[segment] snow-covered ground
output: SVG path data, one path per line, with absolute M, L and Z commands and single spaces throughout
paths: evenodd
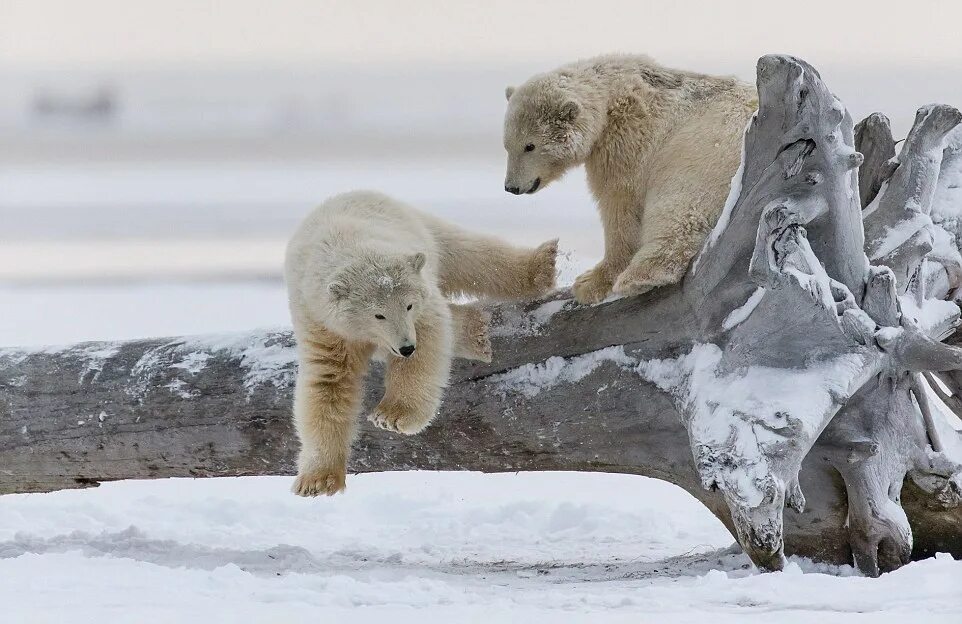
M 757 574 L 744 557 L 727 548 L 732 540 L 722 526 L 684 492 L 658 481 L 624 475 L 416 473 L 352 476 L 347 493 L 332 499 L 302 500 L 288 493 L 288 478 L 251 478 L 208 481 L 180 480 L 105 484 L 97 490 L 5 497 L 0 508 L 0 620 L 12 622 L 336 622 L 660 622 L 852 622 L 958 622 L 960 565 L 946 556 L 915 564 L 876 580 L 858 577 L 849 569 L 818 569 L 805 562 L 792 562 L 783 574 Z

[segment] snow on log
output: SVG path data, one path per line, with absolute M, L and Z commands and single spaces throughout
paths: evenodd
M 837 564 L 853 562 L 872 575 L 942 550 L 962 557 L 962 438 L 926 393 L 927 386 L 955 408 L 962 379 L 958 307 L 951 299 L 958 288 L 959 198 L 953 193 L 962 174 L 952 132 L 959 112 L 944 106 L 924 107 L 896 159 L 887 120 L 877 114 L 861 124 L 856 138 L 851 118 L 811 66 L 790 56 L 766 56 L 758 64 L 759 110 L 746 129 L 743 158 L 722 218 L 682 284 L 590 307 L 576 305 L 565 292 L 540 302 L 491 306 L 493 363 L 459 361 L 436 423 L 416 437 L 403 437 L 362 424 L 350 468 L 354 472 L 415 469 L 488 471 L 565 470 L 623 472 L 665 479 L 689 491 L 726 524 L 756 565 L 778 570 L 788 553 Z M 0 493 L 47 491 L 127 478 L 293 474 L 296 442 L 289 417 L 295 362 L 291 333 L 283 330 L 228 336 L 76 345 L 60 349 L 0 351 Z M 374 370 L 365 405 L 374 406 L 381 378 Z

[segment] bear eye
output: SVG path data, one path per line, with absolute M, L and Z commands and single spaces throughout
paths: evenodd
M 414 304 L 410 304 L 407 306 L 407 310 L 410 311 L 412 309 L 413 305 Z
M 379 320 L 385 320 L 386 317 L 384 315 L 380 314 L 375 314 L 375 318 Z
M 531 143 L 525 145 L 524 150 L 526 152 L 531 152 L 535 149 L 535 145 Z

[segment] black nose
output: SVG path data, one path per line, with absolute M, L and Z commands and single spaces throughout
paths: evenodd
M 505 191 L 517 195 L 521 194 L 521 192 L 520 187 L 514 186 L 509 186 L 505 185 Z
M 415 351 L 415 345 L 406 345 L 399 348 L 399 352 L 402 356 L 406 358 L 411 356 Z

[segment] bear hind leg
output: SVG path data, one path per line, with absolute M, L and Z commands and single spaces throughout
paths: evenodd
M 454 357 L 485 362 L 492 362 L 492 350 L 489 333 L 490 314 L 478 305 L 470 305 L 448 304 L 452 319 L 453 351 Z
M 558 239 L 545 242 L 533 249 L 513 246 L 497 238 L 473 233 L 458 227 L 435 220 L 431 226 L 439 245 L 440 254 L 439 273 L 439 285 L 445 295 L 460 294 L 504 300 L 514 300 L 532 298 L 542 295 L 554 288 Z

